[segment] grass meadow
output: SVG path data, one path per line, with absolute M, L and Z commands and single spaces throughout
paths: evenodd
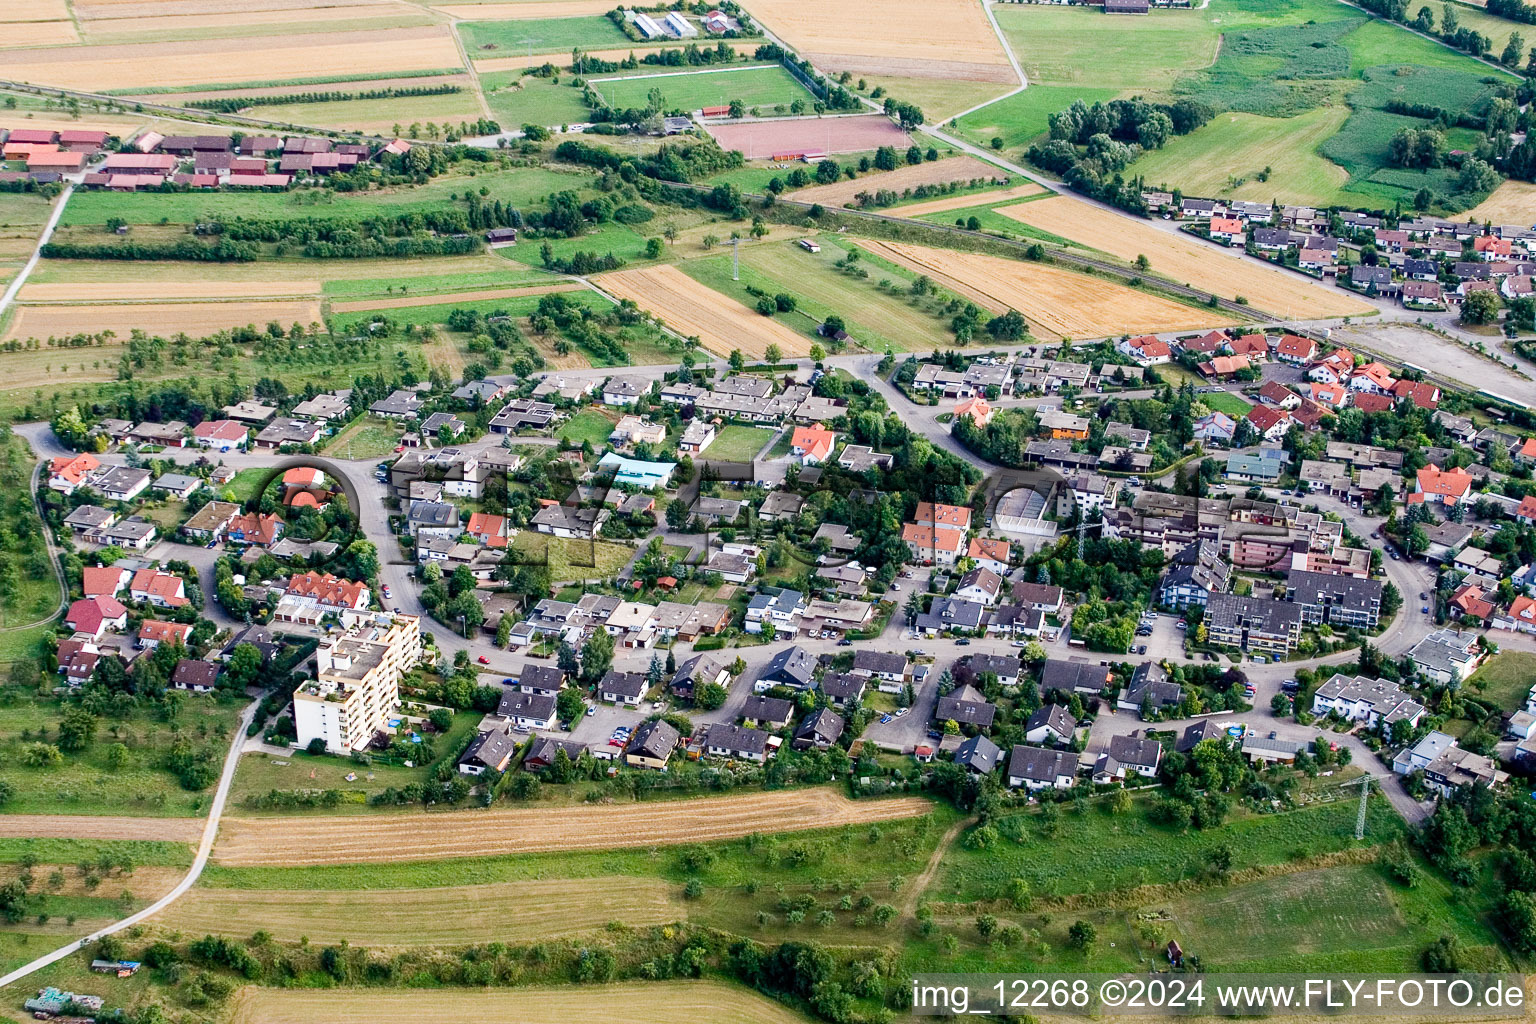
M 582 98 L 582 94 L 567 81 L 557 82 L 550 79 L 524 75 L 520 72 L 494 72 L 480 75 L 482 90 L 493 113 L 505 130 L 530 123 L 548 127 L 587 121 L 591 113 Z
M 725 426 L 706 450 L 706 458 L 723 461 L 751 461 L 775 433 L 770 428 L 733 424 Z
M 616 421 L 594 407 L 582 410 L 563 423 L 557 435 L 562 439 L 578 444 L 589 442 L 596 448 L 602 447 L 613 430 Z
M 686 72 L 663 72 L 657 74 L 615 78 L 591 78 L 587 81 L 613 108 L 645 107 L 650 92 L 658 90 L 664 99 L 663 109 L 693 110 L 708 106 L 724 106 L 738 99 L 748 107 L 770 107 L 780 104 L 787 105 L 796 100 L 812 101 L 809 92 L 777 64 L 754 67 Z
M 629 47 L 644 48 L 644 44 L 636 44 L 604 15 L 577 17 L 460 22 L 457 27 L 471 58 L 514 57 L 522 55 L 561 54 L 567 58 L 574 47 L 589 50 Z

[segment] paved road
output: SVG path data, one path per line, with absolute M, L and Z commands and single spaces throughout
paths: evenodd
M 34 960 L 0 978 L 0 990 L 70 955 L 79 949 L 103 937 L 129 928 L 154 916 L 187 892 L 198 879 L 208 861 L 246 736 L 246 731 L 260 703 L 258 699 L 245 709 L 234 731 L 193 864 L 188 872 L 172 890 L 144 909 Z
M 50 215 L 39 237 L 38 242 L 26 264 L 0 296 L 0 317 L 4 314 L 37 265 L 41 257 L 41 248 L 49 242 L 67 203 L 73 193 L 74 183 L 70 181 L 65 187 L 55 202 Z

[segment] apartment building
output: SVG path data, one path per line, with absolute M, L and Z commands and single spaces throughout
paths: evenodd
M 420 617 L 379 612 L 347 616 L 352 623 L 343 635 L 323 640 L 316 652 L 316 678 L 302 684 L 294 694 L 294 719 L 300 748 L 318 738 L 323 740 L 329 752 L 343 754 L 365 748 L 399 704 L 399 681 L 421 658 Z

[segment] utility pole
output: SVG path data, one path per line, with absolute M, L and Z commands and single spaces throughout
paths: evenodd
M 1369 774 L 1361 779 L 1361 788 L 1360 799 L 1355 830 L 1355 839 L 1360 841 L 1364 838 L 1367 810 L 1367 803 L 1373 779 Z
M 730 240 L 733 250 L 733 281 L 739 281 L 739 250 L 741 238 L 734 238 Z

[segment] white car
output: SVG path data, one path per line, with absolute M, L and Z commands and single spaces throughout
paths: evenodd
M 1015 648 L 1023 648 L 1027 646 L 1027 642 L 1022 640 L 1016 640 L 1012 642 L 1011 646 Z

